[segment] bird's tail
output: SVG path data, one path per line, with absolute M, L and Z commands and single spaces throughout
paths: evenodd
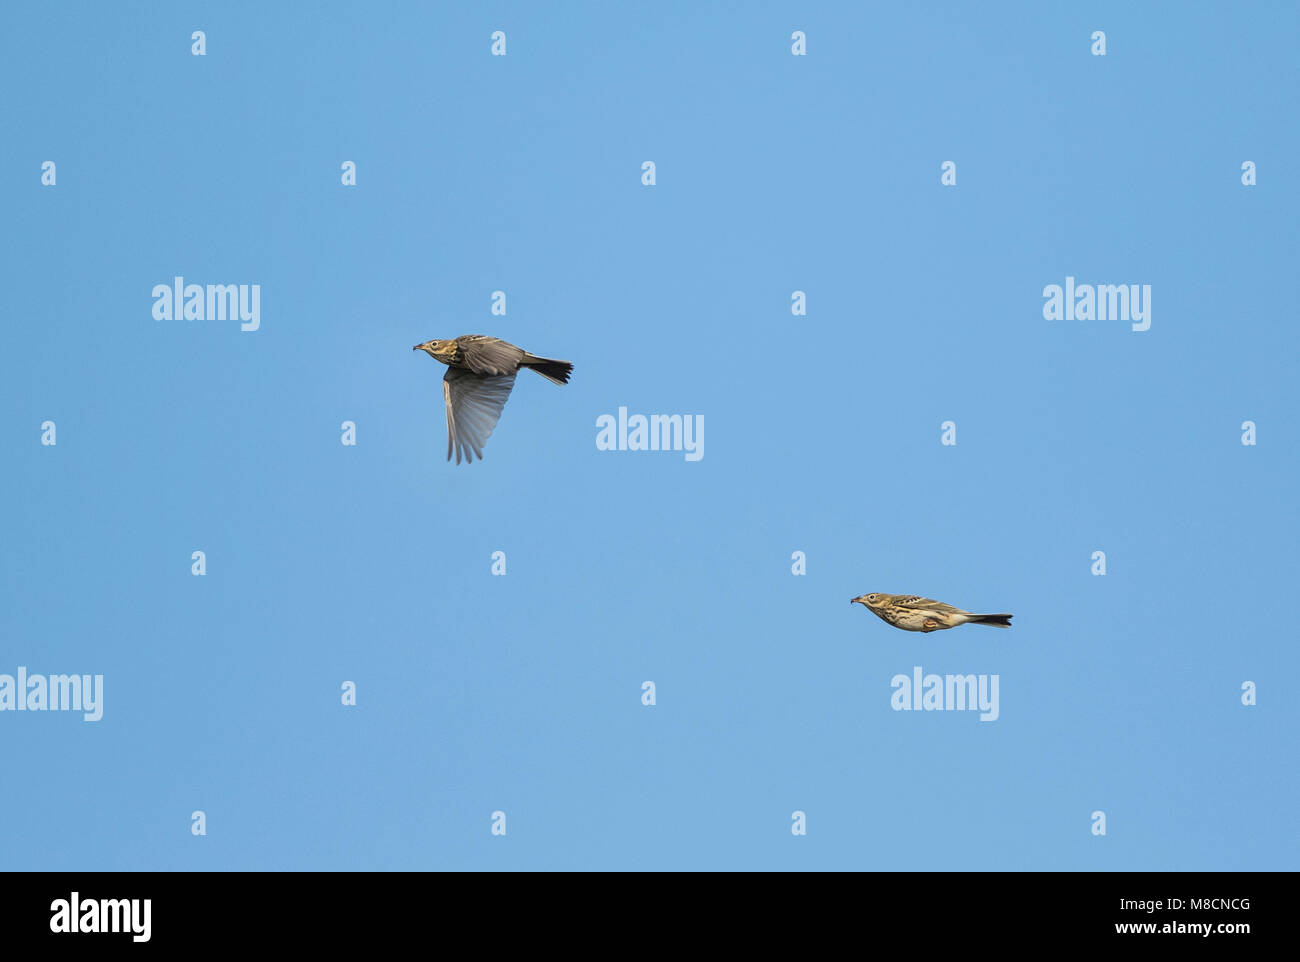
M 1010 620 L 1014 615 L 1003 613 L 999 614 L 978 614 L 970 616 L 967 623 L 983 624 L 1006 628 L 1011 628 Z
M 540 357 L 526 353 L 520 361 L 520 366 L 530 368 L 549 380 L 558 384 L 566 384 L 569 380 L 573 366 L 571 362 Z

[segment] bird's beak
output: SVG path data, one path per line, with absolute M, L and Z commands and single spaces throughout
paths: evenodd
M 865 607 L 865 603 L 862 596 L 851 598 L 851 603 L 863 603 Z
M 421 349 L 421 345 L 417 344 L 412 349 L 413 351 L 417 351 Z

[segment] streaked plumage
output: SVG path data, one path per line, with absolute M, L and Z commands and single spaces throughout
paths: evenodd
M 1011 614 L 975 614 L 947 604 L 918 596 L 873 593 L 852 598 L 850 603 L 860 603 L 886 622 L 902 630 L 925 632 L 952 628 L 968 623 L 989 625 L 1006 628 L 1010 627 Z
M 567 384 L 573 366 L 570 362 L 535 356 L 503 340 L 483 335 L 465 335 L 450 340 L 431 340 L 414 346 L 413 350 L 422 350 L 448 367 L 443 383 L 448 432 L 448 461 L 455 450 L 457 464 L 483 458 L 482 450 L 499 419 L 520 368 L 530 368 L 556 384 Z

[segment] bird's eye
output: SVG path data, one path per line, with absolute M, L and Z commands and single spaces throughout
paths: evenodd
M 877 595 L 873 594 L 868 595 L 868 600 L 872 601 L 876 600 Z

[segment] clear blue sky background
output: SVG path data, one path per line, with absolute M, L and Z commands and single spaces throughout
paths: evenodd
M 0 43 L 5 350 L 0 355 L 0 449 L 4 450 L 0 671 L 103 673 L 104 720 L 57 713 L 0 713 L 0 869 L 1298 869 L 1296 516 L 1297 14 L 1295 4 L 1042 5 L 666 4 L 366 4 L 6 5 Z M 486 332 L 577 365 L 566 388 L 523 373 L 481 464 L 447 464 L 439 366 L 412 343 Z M 913 669 L 1000 674 L 1001 719 L 890 710 L 890 678 Z M 1081 282 L 1151 284 L 1153 324 L 1142 334 L 1117 321 L 1045 322 L 1042 289 L 1070 274 Z M 847 600 L 868 590 L 923 594 L 975 610 L 1015 612 L 1015 628 L 903 634 Z M 597 451 L 595 420 L 618 410 L 704 415 L 706 456 Z M 195 283 L 260 283 L 262 323 L 154 321 L 150 289 L 180 274 Z M 495 29 L 507 31 L 508 56 L 488 55 Z M 957 187 L 939 185 L 942 161 L 958 163 Z M 1094 29 L 1107 31 L 1108 56 L 1089 55 Z M 807 31 L 808 56 L 790 56 L 793 30 Z M 358 707 L 339 704 L 343 680 L 357 682 Z M 1258 423 L 1258 446 L 1239 443 L 1244 419 Z M 791 316 L 793 290 L 807 291 L 808 316 Z M 208 836 L 190 834 L 191 811 L 206 811 Z M 40 185 L 42 161 L 57 162 L 57 187 Z M 357 187 L 340 186 L 342 161 L 357 163 Z M 490 835 L 492 811 L 507 812 L 507 837 Z M 489 314 L 495 289 L 507 291 L 508 316 Z M 940 422 L 952 419 L 959 444 L 940 446 Z M 807 812 L 807 837 L 790 834 L 792 811 Z M 207 576 L 190 575 L 193 550 L 207 552 Z M 1108 575 L 1090 574 L 1092 551 L 1107 552 Z M 658 705 L 640 704 L 642 681 L 657 682 Z M 1244 680 L 1258 684 L 1258 706 L 1239 703 Z M 343 420 L 356 421 L 358 445 L 339 443 Z M 1258 186 L 1240 184 L 1244 160 L 1258 164 Z M 44 420 L 57 422 L 57 446 L 40 445 Z M 641 185 L 642 161 L 657 163 L 658 185 Z M 791 575 L 793 551 L 807 552 L 807 576 Z

